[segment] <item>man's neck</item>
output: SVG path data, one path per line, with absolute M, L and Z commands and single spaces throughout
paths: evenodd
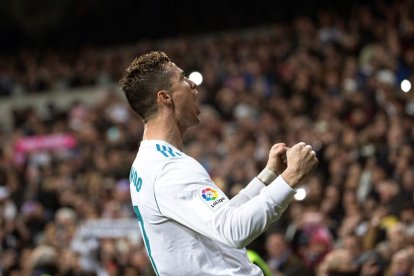
M 177 148 L 177 149 L 182 150 L 183 146 L 182 141 L 182 135 L 184 131 L 180 130 L 174 118 L 171 114 L 165 114 L 149 119 L 145 125 L 143 136 L 143 140 L 161 140 L 167 142 Z

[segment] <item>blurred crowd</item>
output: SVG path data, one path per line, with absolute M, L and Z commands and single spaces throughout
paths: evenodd
M 266 164 L 268 151 L 275 142 L 284 142 L 289 146 L 301 141 L 311 144 L 317 152 L 319 163 L 317 170 L 301 187 L 306 193 L 304 200 L 294 200 L 279 221 L 248 247 L 263 257 L 274 275 L 376 275 L 397 276 L 414 275 L 414 92 L 403 93 L 400 88 L 401 80 L 414 80 L 414 1 L 375 1 L 375 6 L 357 6 L 347 19 L 328 11 L 321 11 L 317 18 L 298 17 L 287 24 L 277 24 L 256 29 L 195 37 L 184 37 L 159 41 L 141 41 L 136 44 L 108 49 L 87 48 L 71 54 L 22 52 L 18 57 L 2 58 L 0 62 L 0 94 L 31 93 L 113 82 L 119 79 L 124 69 L 135 55 L 154 49 L 163 50 L 186 72 L 200 71 L 205 79 L 198 89 L 201 109 L 201 125 L 190 130 L 185 137 L 185 151 L 202 163 L 218 186 L 230 197 L 238 193 Z M 134 219 L 129 196 L 128 175 L 143 132 L 143 123 L 132 113 L 119 91 L 104 91 L 93 107 L 75 101 L 68 110 L 60 110 L 51 104 L 43 117 L 31 107 L 14 110 L 14 129 L 0 131 L 0 275 L 154 275 L 140 239 L 92 233 L 92 238 L 79 237 L 79 229 L 89 221 L 106 219 L 115 230 L 119 219 Z M 67 135 L 49 148 L 38 141 L 60 135 Z M 37 138 L 37 146 L 28 137 Z M 134 231 L 139 235 L 138 222 Z

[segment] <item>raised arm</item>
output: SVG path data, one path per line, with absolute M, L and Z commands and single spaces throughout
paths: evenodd
M 266 187 L 262 188 L 258 194 L 239 206 L 233 205 L 219 188 L 215 185 L 202 167 L 191 164 L 186 164 L 184 160 L 176 160 L 168 163 L 160 174 L 154 189 L 160 212 L 165 216 L 180 223 L 201 234 L 233 247 L 241 248 L 245 246 L 266 230 L 271 223 L 278 219 L 289 203 L 295 192 L 292 188 L 309 175 L 317 164 L 317 160 L 313 151 L 303 143 L 299 143 L 287 151 L 287 169 Z

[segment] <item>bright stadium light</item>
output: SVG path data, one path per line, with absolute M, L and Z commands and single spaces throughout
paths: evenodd
M 401 90 L 406 93 L 410 91 L 411 89 L 411 84 L 409 80 L 405 79 L 401 82 Z
M 299 188 L 296 190 L 297 192 L 294 196 L 295 199 L 299 201 L 303 201 L 301 200 L 305 199 L 306 195 L 306 190 L 303 188 Z
M 203 76 L 199 72 L 195 71 L 193 72 L 189 75 L 189 79 L 195 83 L 196 85 L 200 85 L 201 84 L 203 80 Z

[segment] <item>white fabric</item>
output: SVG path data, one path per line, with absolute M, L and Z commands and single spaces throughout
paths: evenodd
M 157 274 L 164 275 L 263 275 L 258 267 L 249 262 L 244 247 L 265 231 L 270 224 L 278 219 L 296 192 L 279 176 L 267 187 L 255 177 L 237 196 L 231 200 L 215 185 L 206 171 L 196 160 L 180 151 L 166 142 L 155 140 L 143 140 L 136 158 L 132 166 L 130 177 L 130 186 L 132 202 L 140 224 L 142 234 L 150 259 Z

